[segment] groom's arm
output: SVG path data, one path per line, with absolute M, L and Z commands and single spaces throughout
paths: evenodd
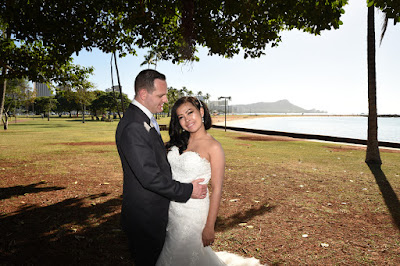
M 172 180 L 170 171 L 162 171 L 157 163 L 155 153 L 157 149 L 150 136 L 153 133 L 147 131 L 143 124 L 137 123 L 132 123 L 127 126 L 121 136 L 120 144 L 119 144 L 123 154 L 129 166 L 140 183 L 142 187 L 148 190 L 161 195 L 171 200 L 179 202 L 186 202 L 191 196 L 193 189 L 193 185 L 189 183 L 182 183 Z

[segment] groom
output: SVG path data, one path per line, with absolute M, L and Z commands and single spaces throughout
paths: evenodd
M 167 160 L 165 147 L 159 132 L 157 123 L 152 114 L 162 112 L 163 104 L 167 102 L 167 85 L 165 75 L 153 70 L 148 69 L 140 72 L 135 79 L 135 97 L 118 125 L 116 133 L 116 142 L 123 169 L 123 198 L 121 214 L 122 227 L 128 238 L 131 252 L 135 266 L 148 265 L 155 265 L 164 243 L 168 218 L 169 201 L 185 202 L 190 198 L 205 198 L 207 186 L 199 184 L 202 180 L 197 180 L 190 183 L 182 183 L 172 180 L 171 168 Z

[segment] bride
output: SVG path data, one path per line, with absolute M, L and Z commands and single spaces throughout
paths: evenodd
M 245 258 L 226 252 L 214 252 L 210 246 L 215 240 L 215 224 L 221 199 L 225 165 L 224 152 L 219 142 L 205 131 L 211 127 L 211 118 L 207 106 L 195 97 L 182 97 L 173 105 L 169 130 L 170 140 L 166 145 L 168 150 L 168 160 L 171 166 L 173 179 L 182 182 L 190 182 L 196 179 L 204 178 L 204 183 L 211 183 L 211 193 L 207 193 L 206 199 L 190 199 L 185 203 L 171 202 L 169 209 L 169 220 L 167 228 L 167 235 L 163 249 L 157 262 L 157 266 L 181 266 L 244 265 L 261 265 L 256 258 Z

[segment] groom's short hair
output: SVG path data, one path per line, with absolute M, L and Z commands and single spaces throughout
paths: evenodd
M 151 93 L 155 90 L 154 85 L 154 81 L 155 79 L 166 80 L 166 79 L 165 75 L 155 70 L 149 69 L 145 69 L 147 70 L 143 70 L 136 76 L 134 87 L 135 85 L 135 94 L 138 95 L 138 94 L 141 89 L 145 89 L 150 93 Z

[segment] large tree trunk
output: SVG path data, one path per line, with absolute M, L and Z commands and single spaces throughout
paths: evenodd
M 3 124 L 4 131 L 5 130 L 9 129 L 8 128 L 9 122 L 9 117 L 8 113 L 11 107 L 12 103 L 10 103 L 7 108 L 4 107 L 2 120 Z
M 369 110 L 368 119 L 368 130 L 367 145 L 366 158 L 365 162 L 368 164 L 377 164 L 381 165 L 382 163 L 380 156 L 378 138 L 377 108 L 376 93 L 376 62 L 375 39 L 375 33 L 374 26 L 375 28 L 374 12 L 376 7 L 372 6 L 368 8 L 368 17 L 367 44 L 368 80 L 368 106 Z
M 7 112 L 4 112 L 3 119 L 2 117 L 3 125 L 4 130 L 7 130 L 8 128 L 8 116 Z

